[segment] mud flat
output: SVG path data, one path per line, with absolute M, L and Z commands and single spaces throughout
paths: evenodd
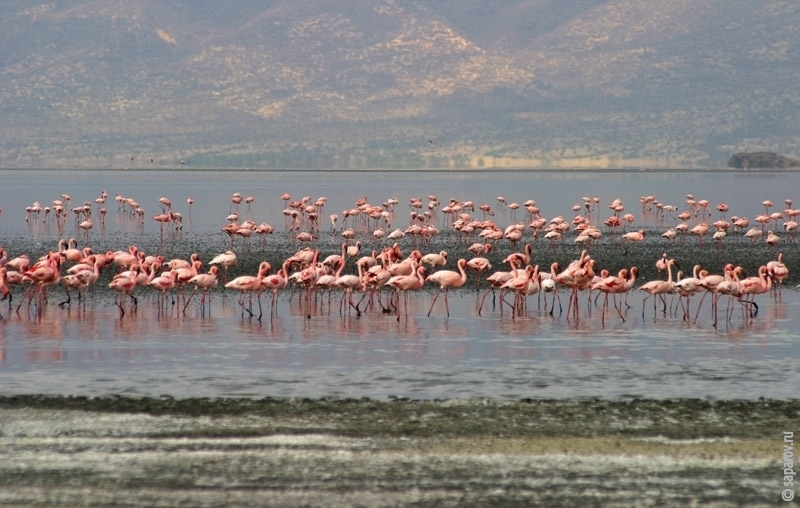
M 0 399 L 0 506 L 514 506 L 527 505 L 566 506 L 773 506 L 781 501 L 783 431 L 796 431 L 800 417 L 800 401 L 760 400 L 707 401 L 701 400 L 477 400 L 263 399 L 194 399 L 103 397 L 14 396 Z

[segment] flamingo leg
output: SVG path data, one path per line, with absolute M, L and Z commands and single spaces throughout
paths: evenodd
M 486 291 L 481 299 L 481 303 L 478 310 L 478 315 L 480 316 L 483 305 L 486 298 L 490 292 L 493 292 L 493 288 L 490 288 L 490 289 Z
M 183 308 L 183 314 L 185 314 L 187 308 L 194 295 L 197 291 L 197 288 L 195 288 L 195 289 L 190 295 L 188 299 L 187 299 Z M 203 297 L 201 298 L 204 298 L 204 294 Z
M 440 289 L 435 296 L 433 300 L 430 308 L 427 314 L 428 318 L 429 317 L 436 302 L 440 294 L 442 293 L 443 289 L 444 288 L 440 288 Z

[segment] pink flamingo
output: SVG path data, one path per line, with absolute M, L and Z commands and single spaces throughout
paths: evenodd
M 317 263 L 320 251 L 315 249 L 311 263 L 309 266 L 301 271 L 299 276 L 298 283 L 302 286 L 306 288 L 306 293 L 305 297 L 307 308 L 306 318 L 311 318 L 310 310 L 311 302 L 310 295 L 320 275 L 317 267 Z
M 159 222 L 160 226 L 160 233 L 163 239 L 163 232 L 164 224 L 172 221 L 173 217 L 173 213 L 171 211 L 168 213 L 163 213 L 153 216 L 153 220 Z
M 282 267 L 276 274 L 268 276 L 262 279 L 262 291 L 267 290 L 271 290 L 272 294 L 270 306 L 271 310 L 271 315 L 277 315 L 277 292 L 286 288 L 288 282 L 286 265 L 285 262 Z
M 674 292 L 671 267 L 676 264 L 675 259 L 670 259 L 667 265 L 668 277 L 667 281 L 655 280 L 647 283 L 639 287 L 639 290 L 647 292 L 648 294 L 643 301 L 643 306 L 642 319 L 645 315 L 645 305 L 648 298 L 655 295 L 659 295 L 664 306 L 664 312 L 666 312 L 666 303 L 662 295 Z M 654 299 L 654 316 L 655 314 L 656 304 Z
M 47 299 L 47 287 L 58 282 L 60 277 L 60 267 L 63 259 L 60 253 L 55 252 L 51 252 L 35 264 L 23 274 L 23 280 L 32 281 L 31 287 L 25 292 L 28 292 L 28 305 L 32 302 L 34 296 L 38 294 L 38 299 L 39 311 L 41 312 Z M 18 312 L 22 302 L 17 307 Z
M 376 292 L 378 293 L 378 300 L 385 312 L 389 308 L 384 308 L 381 302 L 381 295 L 380 291 L 392 277 L 392 276 L 383 264 L 377 264 L 377 260 L 370 266 L 374 257 L 363 257 L 357 262 L 357 266 L 360 266 L 364 276 L 364 286 L 371 288 L 369 295 L 365 294 L 361 300 L 368 297 L 369 299 L 368 306 L 372 304 L 373 298 Z
M 658 273 L 660 274 L 667 271 L 668 265 L 669 260 L 666 252 L 664 252 L 659 260 L 656 261 L 655 265 Z
M 240 276 L 225 284 L 224 287 L 230 289 L 240 291 L 240 296 L 239 303 L 242 308 L 242 317 L 244 314 L 244 310 L 247 310 L 251 317 L 253 316 L 252 309 L 252 294 L 260 290 L 262 280 L 267 274 L 270 268 L 269 262 L 261 262 L 256 276 L 250 276 L 246 275 Z M 250 293 L 249 309 L 244 306 L 244 300 L 245 293 Z M 260 303 L 259 299 L 259 307 L 261 312 Z
M 727 280 L 730 271 L 734 269 L 733 265 L 729 263 L 723 267 L 723 275 L 715 274 L 708 274 L 705 270 L 701 270 L 699 274 L 700 281 L 700 285 L 706 292 L 701 299 L 693 322 L 696 323 L 703 302 L 706 296 L 710 293 L 712 294 L 712 314 L 715 320 L 714 325 L 716 327 L 717 302 L 718 298 L 717 287 L 723 282 Z
M 579 259 L 575 260 L 564 270 L 556 277 L 556 282 L 572 288 L 570 298 L 570 303 L 568 307 L 568 317 L 571 309 L 576 320 L 579 318 L 578 299 L 578 293 L 579 289 L 584 289 L 592 280 L 594 276 L 595 263 L 586 250 L 583 250 Z
M 645 234 L 644 230 L 637 230 L 639 231 L 626 233 L 622 235 L 622 240 L 632 242 L 640 242 L 644 240 Z
M 467 249 L 472 253 L 477 256 L 484 255 L 488 254 L 492 249 L 492 244 L 487 242 L 485 243 L 474 243 Z
M 124 317 L 124 301 L 126 296 L 132 300 L 134 310 L 139 303 L 133 293 L 137 284 L 136 280 L 139 268 L 139 264 L 132 264 L 128 277 L 122 277 L 118 276 L 109 283 L 109 287 L 118 293 L 115 303 L 120 308 L 120 317 Z
M 608 298 L 609 294 L 614 294 L 614 306 L 623 322 L 626 321 L 619 307 L 616 302 L 616 294 L 620 294 L 626 292 L 627 282 L 628 270 L 623 268 L 618 274 L 617 276 L 610 276 L 603 278 L 592 285 L 592 290 L 598 290 L 605 294 L 602 314 L 601 315 L 601 321 L 603 324 L 608 305 Z
M 738 276 L 738 274 L 742 272 L 742 266 L 736 266 L 735 268 L 726 270 L 726 280 L 719 284 L 716 288 L 717 299 L 723 295 L 728 295 L 729 297 L 726 309 L 726 321 L 730 321 L 732 310 L 732 304 L 734 297 L 742 305 L 743 317 L 745 304 L 742 299 L 741 286 Z M 717 317 L 715 312 L 714 328 L 717 326 Z
M 447 261 L 448 253 L 445 251 L 441 251 L 438 253 L 433 253 L 427 254 L 422 257 L 420 261 L 423 265 L 427 265 L 431 267 L 431 268 L 445 266 Z
M 429 317 L 440 294 L 444 291 L 444 296 L 447 318 L 449 315 L 448 292 L 450 288 L 460 288 L 467 282 L 467 276 L 465 270 L 467 260 L 462 258 L 458 260 L 457 265 L 460 272 L 456 272 L 449 270 L 441 270 L 428 276 L 425 280 L 437 284 L 439 284 L 440 288 L 433 300 L 428 313 Z
M 147 286 L 159 291 L 158 298 L 159 312 L 165 305 L 165 295 L 176 287 L 177 283 L 176 277 L 174 272 L 163 272 L 162 274 L 154 278 L 147 283 Z M 173 305 L 174 303 L 174 297 L 173 299 Z
M 218 285 L 218 276 L 219 266 L 215 265 L 210 267 L 209 272 L 202 274 L 198 274 L 189 279 L 187 283 L 195 286 L 195 288 L 185 303 L 183 310 L 184 314 L 194 294 L 199 290 L 202 291 L 201 296 L 201 309 L 204 309 L 207 295 L 209 299 L 209 307 L 211 295 L 208 293 Z
M 226 284 L 228 268 L 237 264 L 237 257 L 235 253 L 230 250 L 218 255 L 212 259 L 209 263 L 210 266 L 219 265 L 223 267 L 224 273 L 223 280 L 223 284 Z
M 530 264 L 530 262 L 532 251 L 532 245 L 529 243 L 525 245 L 524 252 L 516 252 L 511 254 L 504 259 L 502 263 L 508 263 L 513 261 L 516 266 L 522 266 Z
M 561 271 L 561 266 L 556 262 L 551 264 L 550 273 L 540 273 L 540 284 L 541 292 L 545 294 L 544 301 L 546 313 L 547 303 L 546 293 L 553 293 L 550 315 L 553 315 L 555 301 L 558 299 L 560 308 L 560 312 L 563 312 L 563 308 L 560 301 L 560 297 L 557 292 L 556 278 Z
M 740 293 L 743 297 L 743 303 L 749 307 L 750 318 L 754 316 L 752 309 L 754 306 L 756 314 L 758 311 L 758 306 L 754 299 L 756 295 L 767 293 L 772 289 L 772 278 L 766 265 L 761 265 L 758 270 L 758 276 L 750 277 L 744 279 L 739 282 L 740 289 Z
M 406 312 L 406 318 L 408 314 L 407 305 L 407 290 L 416 291 L 421 289 L 425 281 L 426 269 L 420 265 L 412 275 L 400 275 L 392 277 L 384 284 L 392 288 L 396 291 L 396 301 L 395 310 L 399 305 L 399 293 L 403 293 Z M 399 310 L 397 316 L 397 321 L 401 320 Z
M 472 269 L 477 272 L 477 278 L 478 280 L 477 287 L 479 291 L 482 274 L 482 272 L 486 270 L 491 269 L 491 265 L 490 261 L 486 258 L 482 257 L 477 257 L 470 259 L 467 263 L 467 267 Z
M 684 310 L 684 320 L 688 321 L 690 314 L 690 302 L 691 296 L 703 290 L 701 283 L 702 281 L 699 274 L 700 272 L 700 265 L 695 265 L 693 269 L 693 275 L 690 277 L 680 278 L 674 285 L 675 290 L 679 293 L 681 303 L 685 297 L 686 299 L 686 304 Z
M 77 224 L 79 225 L 77 226 L 82 229 L 84 233 L 85 238 L 88 238 L 89 231 L 92 229 L 93 225 L 91 218 L 89 218 Z
M 495 303 L 494 289 L 500 288 L 507 282 L 517 276 L 517 270 L 516 260 L 513 258 L 507 258 L 510 266 L 510 271 L 497 271 L 493 273 L 486 279 L 489 284 L 489 288 L 482 297 L 480 305 L 478 309 L 478 314 L 481 315 L 482 307 L 486 298 L 490 292 L 493 294 L 493 307 Z
M 703 222 L 690 229 L 689 233 L 698 236 L 698 245 L 702 245 L 702 241 L 704 236 L 708 235 L 708 227 L 707 223 Z
M 346 251 L 348 246 L 347 242 L 343 242 L 341 248 L 341 254 L 332 254 L 328 256 L 322 261 L 321 265 L 328 267 L 333 270 L 338 270 L 340 266 L 344 266 L 346 258 Z
M 336 279 L 334 284 L 344 291 L 340 302 L 340 314 L 342 313 L 342 309 L 346 298 L 350 306 L 356 310 L 358 316 L 362 315 L 361 314 L 359 307 L 353 303 L 352 294 L 353 290 L 362 290 L 363 284 L 362 265 L 357 264 L 358 275 L 347 274 L 342 276 L 341 273 L 344 268 L 344 263 L 339 268 L 336 274 Z
M 100 266 L 95 262 L 96 258 L 93 254 L 86 257 L 86 262 L 75 265 L 69 270 L 67 276 L 61 277 L 61 281 L 65 288 L 67 296 L 67 300 L 58 304 L 61 306 L 69 304 L 71 299 L 69 291 L 70 286 L 78 290 L 78 297 L 80 302 L 82 293 L 89 287 L 93 287 L 96 282 L 99 278 L 100 272 Z
M 515 299 L 512 308 L 512 320 L 518 311 L 521 312 L 524 306 L 525 299 L 532 294 L 535 294 L 539 289 L 539 265 L 534 266 L 528 265 L 525 269 L 523 275 L 515 277 L 511 279 L 501 286 L 501 290 L 513 291 L 515 294 Z M 501 306 L 504 301 L 501 294 Z
M 775 283 L 775 296 L 779 301 L 782 297 L 781 290 L 783 282 L 789 275 L 788 269 L 782 260 L 783 258 L 783 254 L 779 252 L 777 260 L 769 261 L 766 266 Z

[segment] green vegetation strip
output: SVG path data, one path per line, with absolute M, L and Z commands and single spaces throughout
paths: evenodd
M 776 436 L 782 431 L 795 431 L 800 420 L 800 400 L 736 400 L 708 401 L 696 399 L 659 400 L 640 399 L 628 400 L 537 400 L 502 401 L 489 399 L 457 400 L 419 400 L 397 399 L 382 401 L 367 399 L 314 399 L 158 398 L 21 395 L 0 397 L 0 411 L 10 409 L 31 409 L 203 417 L 219 418 L 244 415 L 253 417 L 256 425 L 213 426 L 196 432 L 222 437 L 282 434 L 326 434 L 350 437 L 472 437 L 525 438 L 566 436 L 591 438 L 606 437 L 662 437 L 672 439 L 720 438 L 767 438 Z M 187 431 L 169 431 L 171 436 L 185 436 Z

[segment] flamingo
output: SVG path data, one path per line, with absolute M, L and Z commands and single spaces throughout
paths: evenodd
M 349 246 L 347 247 L 346 252 L 348 257 L 358 257 L 360 250 L 361 246 L 361 242 L 360 241 L 356 241 L 355 245 Z
M 173 213 L 171 211 L 167 213 L 156 214 L 158 215 L 153 216 L 153 220 L 159 222 L 160 226 L 160 233 L 163 239 L 163 232 L 164 224 L 172 221 L 173 217 Z
M 626 321 L 620 309 L 616 303 L 616 294 L 623 293 L 626 291 L 628 275 L 628 270 L 623 268 L 620 271 L 617 276 L 607 276 L 594 283 L 591 288 L 593 290 L 598 290 L 605 294 L 603 307 L 603 311 L 601 315 L 601 322 L 603 322 L 608 305 L 608 294 L 614 294 L 615 302 L 615 308 L 623 322 Z
M 411 275 L 421 261 L 422 253 L 414 249 L 407 258 L 397 263 L 392 264 L 387 268 L 392 276 L 399 275 Z
M 87 239 L 88 237 L 89 231 L 92 229 L 93 225 L 91 218 L 89 218 L 77 224 L 79 225 L 77 226 L 83 230 L 84 230 L 84 235 Z
M 489 284 L 489 289 L 486 291 L 481 299 L 480 305 L 478 309 L 478 314 L 480 315 L 486 298 L 490 292 L 493 294 L 493 304 L 494 306 L 495 299 L 494 292 L 495 288 L 500 288 L 508 281 L 517 276 L 517 269 L 516 260 L 512 258 L 508 260 L 510 271 L 497 271 L 493 273 L 486 279 Z
M 704 236 L 708 235 L 708 227 L 707 223 L 703 222 L 691 228 L 689 232 L 694 235 L 698 236 L 698 245 L 702 245 L 702 241 Z
M 69 241 L 63 239 L 59 241 L 59 252 L 64 256 L 67 261 L 79 262 L 83 259 L 84 255 L 83 251 L 77 248 L 77 242 L 75 238 L 70 238 Z
M 699 276 L 701 266 L 696 264 L 693 268 L 693 276 L 682 278 L 679 276 L 673 287 L 679 294 L 681 301 L 685 296 L 686 300 L 686 305 L 684 309 L 684 320 L 688 321 L 690 313 L 690 302 L 691 296 L 703 290 L 701 284 L 702 280 Z
M 578 290 L 583 289 L 591 282 L 594 276 L 594 271 L 595 263 L 588 254 L 587 250 L 583 250 L 579 259 L 575 260 L 563 271 L 556 277 L 556 282 L 572 288 L 570 298 L 570 304 L 568 307 L 568 317 L 570 309 L 574 309 L 573 312 L 575 319 L 579 319 L 578 308 Z
M 508 263 L 513 261 L 516 266 L 522 266 L 530 264 L 531 257 L 532 251 L 532 245 L 529 243 L 527 243 L 524 248 L 524 252 L 516 252 L 511 254 L 504 259 L 502 263 Z
M 731 305 L 734 298 L 736 298 L 742 306 L 744 313 L 744 308 L 745 304 L 742 299 L 741 286 L 738 277 L 738 275 L 742 270 L 741 266 L 726 270 L 726 280 L 720 283 L 716 288 L 717 299 L 722 295 L 728 295 L 729 297 L 726 309 L 726 321 L 729 321 L 731 316 Z M 717 317 L 715 312 L 715 318 L 713 326 L 717 327 Z
M 344 265 L 340 266 L 336 274 L 336 278 L 334 285 L 343 290 L 342 297 L 340 303 L 340 313 L 341 315 L 346 296 L 350 306 L 356 310 L 358 316 L 362 315 L 358 306 L 353 303 L 352 296 L 353 289 L 354 290 L 363 288 L 363 284 L 362 265 L 357 264 L 358 276 L 350 274 L 341 275 Z
M 712 294 L 712 313 L 714 316 L 714 326 L 716 326 L 717 304 L 718 297 L 717 288 L 720 284 L 727 280 L 730 271 L 734 269 L 733 265 L 729 263 L 723 267 L 723 275 L 715 274 L 708 274 L 703 271 L 699 272 L 700 285 L 706 292 L 701 299 L 693 322 L 696 322 L 705 297 L 710 293 Z
M 363 258 L 357 262 L 357 266 L 360 266 L 364 276 L 364 283 L 365 289 L 368 285 L 371 289 L 369 293 L 369 299 L 370 305 L 376 292 L 378 292 L 378 298 L 380 304 L 380 290 L 392 277 L 392 276 L 383 264 L 378 265 L 377 262 L 370 266 L 370 262 L 362 262 Z M 367 297 L 366 292 L 362 299 L 362 300 Z M 389 311 L 385 307 L 383 311 Z M 381 305 L 383 309 L 382 302 Z
M 755 239 L 759 238 L 763 235 L 763 231 L 756 227 L 753 227 L 744 234 L 745 237 L 750 239 L 751 241 L 751 246 L 755 240 Z
M 29 306 L 32 301 L 34 296 L 38 295 L 39 310 L 41 311 L 47 299 L 47 287 L 58 282 L 60 277 L 60 267 L 63 258 L 60 253 L 54 252 L 50 252 L 30 268 L 23 273 L 23 280 L 28 280 L 33 283 L 25 293 L 29 293 L 28 298 Z M 22 302 L 17 307 L 18 312 Z
M 328 267 L 333 270 L 338 270 L 339 266 L 345 265 L 346 255 L 346 251 L 348 246 L 347 242 L 343 242 L 341 248 L 341 255 L 337 254 L 333 254 L 328 256 L 323 260 L 321 264 Z
M 754 300 L 754 296 L 769 292 L 772 288 L 772 278 L 769 270 L 766 265 L 761 265 L 758 270 L 758 276 L 750 277 L 744 279 L 739 282 L 739 287 L 740 293 L 744 298 L 743 302 L 749 306 L 750 317 L 753 317 L 752 307 L 755 307 L 755 312 L 758 313 L 758 306 Z
M 298 283 L 306 288 L 306 296 L 307 312 L 306 317 L 310 319 L 310 294 L 320 276 L 320 274 L 317 268 L 317 263 L 320 251 L 316 249 L 313 253 L 313 257 L 310 265 L 301 271 L 299 276 Z
M 512 320 L 515 316 L 517 310 L 521 310 L 527 297 L 539 291 L 539 265 L 533 266 L 527 265 L 523 275 L 512 278 L 501 286 L 501 290 L 513 291 L 515 294 L 515 299 L 512 308 Z M 501 306 L 503 299 L 501 295 Z
M 67 300 L 58 304 L 62 306 L 69 304 L 71 299 L 69 292 L 69 287 L 77 288 L 79 301 L 81 300 L 81 294 L 88 288 L 94 286 L 100 275 L 100 267 L 96 260 L 96 256 L 91 255 L 86 257 L 86 262 L 74 266 L 69 270 L 67 276 L 61 277 L 61 281 L 65 288 L 67 295 Z
M 437 266 L 441 267 L 446 265 L 448 253 L 445 251 L 441 251 L 438 253 L 433 253 L 427 254 L 422 257 L 420 261 L 422 264 L 430 266 L 432 269 Z
M 262 279 L 261 287 L 262 291 L 271 290 L 272 294 L 270 306 L 271 310 L 271 315 L 277 314 L 277 302 L 276 298 L 278 290 L 283 290 L 288 285 L 288 281 L 286 264 L 284 264 L 281 269 L 278 270 L 277 274 L 267 276 Z
M 666 252 L 664 252 L 659 260 L 657 260 L 655 264 L 657 271 L 659 274 L 659 276 L 662 272 L 666 272 L 668 267 L 668 260 L 669 262 L 668 256 Z
M 466 259 L 460 258 L 457 263 L 459 272 L 448 270 L 441 270 L 428 276 L 425 280 L 437 284 L 439 284 L 440 288 L 433 300 L 431 306 L 427 315 L 430 316 L 437 299 L 444 290 L 444 296 L 447 318 L 449 315 L 448 292 L 450 288 L 460 288 L 466 283 L 467 279 L 465 268 L 467 263 Z
M 772 230 L 769 230 L 765 241 L 769 246 L 773 247 L 777 245 L 779 243 L 780 239 Z
M 191 284 L 195 286 L 194 290 L 190 295 L 185 304 L 183 311 L 185 311 L 195 293 L 199 290 L 202 291 L 201 296 L 201 308 L 203 308 L 205 304 L 206 298 L 208 296 L 210 306 L 210 296 L 209 292 L 217 286 L 218 282 L 218 276 L 219 266 L 213 264 L 210 268 L 208 273 L 195 275 L 187 281 L 187 284 Z
M 668 279 L 665 281 L 657 280 L 651 281 L 639 287 L 639 290 L 647 292 L 648 294 L 643 301 L 643 306 L 642 319 L 645 315 L 645 305 L 648 298 L 655 295 L 659 295 L 664 305 L 664 312 L 666 312 L 666 303 L 663 298 L 664 293 L 665 294 L 674 292 L 672 276 L 672 268 L 676 263 L 674 259 L 670 259 L 667 264 Z M 655 299 L 654 301 L 654 314 L 655 310 Z
M 783 254 L 779 252 L 777 260 L 769 261 L 766 266 L 770 273 L 775 283 L 774 287 L 776 299 L 780 300 L 782 296 L 781 289 L 783 282 L 789 275 L 788 269 L 783 262 Z
M 139 303 L 133 293 L 137 284 L 136 280 L 139 269 L 138 263 L 131 266 L 128 277 L 122 277 L 118 276 L 109 283 L 109 287 L 118 293 L 115 303 L 120 309 L 120 317 L 124 317 L 124 309 L 123 305 L 126 296 L 132 300 L 134 310 Z
M 396 290 L 396 298 L 397 304 L 395 308 L 399 305 L 399 293 L 402 292 L 404 297 L 406 312 L 406 318 L 408 313 L 407 306 L 407 295 L 406 291 L 410 290 L 414 291 L 418 290 L 424 285 L 426 274 L 426 269 L 420 265 L 412 275 L 401 275 L 392 277 L 384 284 Z M 397 321 L 401 320 L 399 310 L 397 316 Z
M 176 276 L 174 272 L 169 271 L 163 273 L 159 276 L 154 278 L 147 283 L 147 286 L 159 291 L 159 310 L 164 304 L 165 300 L 164 298 L 165 294 L 175 288 L 178 283 Z M 174 296 L 173 298 L 173 305 L 174 303 Z
M 485 243 L 473 243 L 468 249 L 468 251 L 472 252 L 474 255 L 479 256 L 488 254 L 492 249 L 492 245 L 487 242 Z
M 247 310 L 251 317 L 253 316 L 252 309 L 252 294 L 261 289 L 261 281 L 267 274 L 270 268 L 269 262 L 264 261 L 259 264 L 259 268 L 256 276 L 252 276 L 246 275 L 240 276 L 225 284 L 224 287 L 230 289 L 240 291 L 240 296 L 239 303 L 242 308 L 242 317 L 244 314 L 244 310 Z M 250 293 L 250 304 L 248 309 L 244 305 L 244 299 L 245 293 Z M 261 315 L 258 316 L 260 320 Z M 260 299 L 259 306 L 260 308 Z
M 661 234 L 662 237 L 667 239 L 668 240 L 673 240 L 677 235 L 677 231 L 675 228 L 671 228 Z
M 237 257 L 235 253 L 229 250 L 225 252 L 216 256 L 209 262 L 209 266 L 217 265 L 222 266 L 224 271 L 223 280 L 223 284 L 226 285 L 228 268 L 237 264 Z
M 486 270 L 491 269 L 491 265 L 490 261 L 486 258 L 482 257 L 477 257 L 470 259 L 467 263 L 467 267 L 468 267 L 476 271 L 478 280 L 477 287 L 479 291 L 480 285 L 482 272 Z
M 644 240 L 645 234 L 644 230 L 637 230 L 639 231 L 626 233 L 622 235 L 622 240 L 632 242 L 640 242 Z

